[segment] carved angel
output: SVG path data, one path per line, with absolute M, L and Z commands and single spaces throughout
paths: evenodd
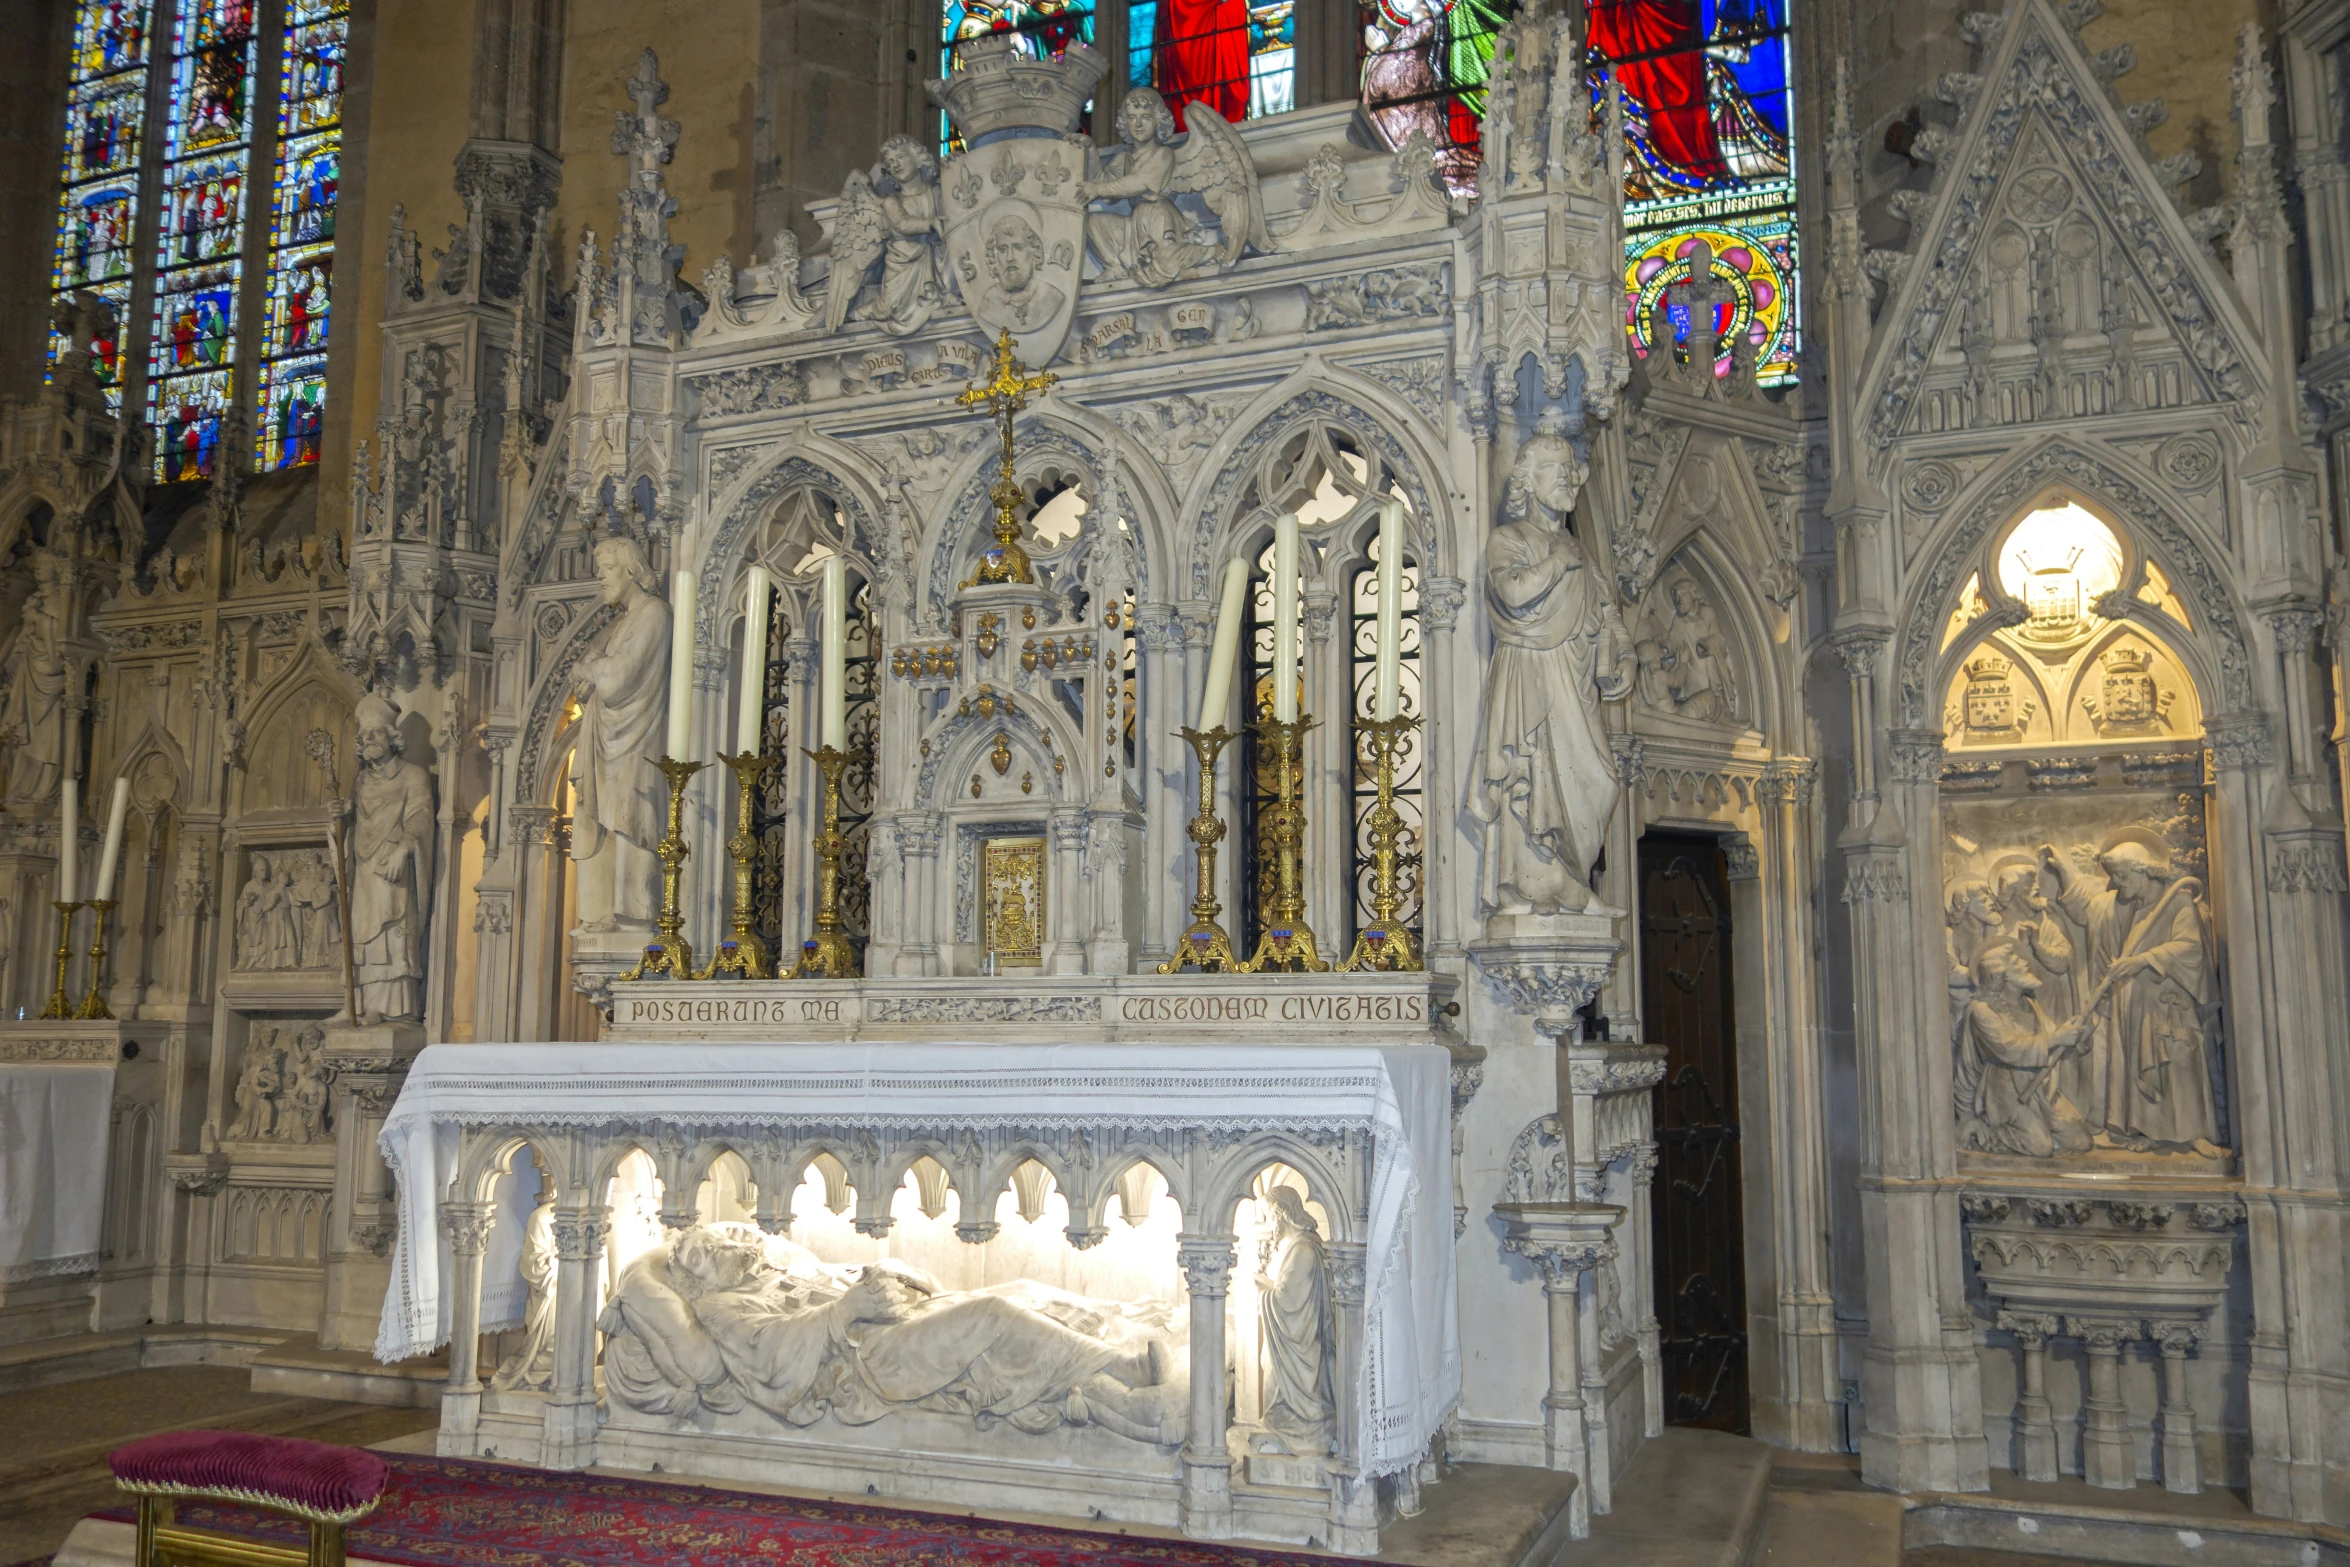
M 1108 271 L 1150 287 L 1165 287 L 1195 269 L 1233 266 L 1249 248 L 1265 254 L 1273 249 L 1252 157 L 1232 127 L 1204 103 L 1186 106 L 1188 133 L 1177 139 L 1173 114 L 1157 91 L 1138 87 L 1128 96 L 1119 121 L 1128 139 L 1102 157 L 1102 178 L 1080 182 L 1079 194 L 1089 202 L 1125 202 L 1125 213 L 1094 208 L 1088 215 L 1088 240 Z M 1211 241 L 1177 203 L 1182 196 L 1194 196 L 1214 215 L 1221 237 Z
M 900 135 L 885 142 L 879 162 L 868 172 L 853 172 L 846 181 L 832 244 L 832 270 L 825 302 L 827 330 L 838 331 L 878 263 L 880 275 L 879 294 L 866 306 L 865 317 L 892 334 L 902 335 L 923 326 L 944 294 L 940 263 L 941 209 L 936 155 L 912 138 Z

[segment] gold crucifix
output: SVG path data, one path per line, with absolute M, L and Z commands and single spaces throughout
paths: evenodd
M 954 400 L 968 408 L 989 407 L 999 421 L 1002 450 L 1001 475 L 989 492 L 997 507 L 995 526 L 996 546 L 986 551 L 975 578 L 965 585 L 1005 583 L 1031 584 L 1035 581 L 1030 560 L 1020 543 L 1017 510 L 1020 494 L 1015 474 L 1014 417 L 1026 407 L 1029 392 L 1041 393 L 1058 383 L 1052 372 L 1026 373 L 1028 368 L 1014 356 L 1012 333 L 1005 329 L 998 339 L 993 380 L 970 386 Z

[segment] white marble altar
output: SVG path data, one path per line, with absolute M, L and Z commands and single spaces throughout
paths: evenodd
M 1038 1043 L 714 1044 L 436 1047 L 418 1059 L 380 1137 L 402 1198 L 377 1354 L 391 1360 L 452 1344 L 441 1448 L 567 1467 L 591 1463 L 753 1477 L 782 1465 L 824 1487 L 1183 1525 L 1187 1532 L 1375 1548 L 1382 1503 L 1409 1489 L 1460 1389 L 1449 1150 L 1454 1053 L 1432 1043 L 1369 1045 L 1303 1028 L 1281 1043 L 1093 1042 L 1064 1025 Z M 1260 1380 L 1258 1286 L 1234 1292 L 1238 1210 L 1311 1217 L 1322 1281 L 1314 1340 L 1327 1377 L 1273 1384 L 1248 1428 L 1228 1427 L 1224 1366 L 1230 1356 Z M 546 1390 L 480 1384 L 475 1335 L 516 1312 L 484 1317 L 483 1256 L 516 1257 L 534 1204 L 510 1184 L 525 1146 L 553 1185 L 553 1362 Z M 607 1187 L 639 1150 L 655 1164 L 664 1241 L 599 1268 L 614 1223 Z M 727 1158 L 744 1167 L 756 1195 L 745 1225 L 692 1196 Z M 1327 1385 L 1327 1449 L 1299 1451 L 1300 1406 Z M 835 1178 L 853 1195 L 853 1225 L 827 1224 L 822 1197 Z M 1251 1430 L 1274 1438 L 1275 1483 L 1258 1481 Z M 1054 1245 L 1032 1230 L 1044 1191 L 1065 1222 Z M 1280 1319 L 1298 1331 L 1294 1278 Z M 1296 1223 L 1259 1219 L 1268 1243 Z

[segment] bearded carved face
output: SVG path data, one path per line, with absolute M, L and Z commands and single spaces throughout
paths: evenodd
M 393 732 L 380 726 L 361 730 L 356 739 L 357 752 L 361 761 L 369 765 L 379 764 L 396 754 L 397 746 Z
M 986 260 L 989 271 L 1007 294 L 1017 296 L 1027 291 L 1034 281 L 1040 257 L 1041 241 L 1033 230 L 1015 217 L 998 223 L 987 237 Z
M 1537 435 L 1520 451 L 1509 482 L 1530 517 L 1534 506 L 1561 518 L 1573 511 L 1589 472 L 1565 437 L 1554 434 Z

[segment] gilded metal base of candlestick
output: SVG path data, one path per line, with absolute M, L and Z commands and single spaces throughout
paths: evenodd
M 664 975 L 680 980 L 694 978 L 693 952 L 682 932 L 685 922 L 680 903 L 681 869 L 690 852 L 682 831 L 683 793 L 692 776 L 707 764 L 676 760 L 665 755 L 651 760 L 669 781 L 670 793 L 666 836 L 654 847 L 664 866 L 663 910 L 656 921 L 657 939 L 646 946 L 639 965 L 617 977 L 622 983 Z
M 70 943 L 72 917 L 84 905 L 80 902 L 60 902 L 52 902 L 58 914 L 58 942 L 55 953 L 56 971 L 53 993 L 38 1016 L 42 1020 L 64 1020 L 73 1017 L 74 1004 L 67 995 L 67 975 L 72 953 Z
M 1316 723 L 1310 715 L 1301 714 L 1294 723 L 1265 718 L 1254 727 L 1272 748 L 1277 778 L 1277 796 L 1264 818 L 1263 841 L 1270 846 L 1274 863 L 1273 887 L 1262 917 L 1263 930 L 1257 949 L 1241 968 L 1244 973 L 1329 972 L 1330 964 L 1319 955 L 1317 939 L 1305 916 L 1306 904 L 1302 875 L 1302 858 L 1307 819 L 1302 797 L 1302 749 L 1305 735 Z
M 1229 935 L 1216 919 L 1222 907 L 1214 892 L 1218 844 L 1226 834 L 1226 825 L 1215 813 L 1215 780 L 1218 754 L 1238 735 L 1220 725 L 1205 732 L 1186 727 L 1177 731 L 1193 748 L 1199 759 L 1199 804 L 1186 832 L 1197 848 L 1197 890 L 1191 906 L 1193 921 L 1179 938 L 1171 956 L 1158 967 L 1160 974 L 1239 972 L 1242 967 Z
M 757 931 L 753 895 L 754 868 L 759 844 L 753 829 L 754 794 L 774 759 L 752 751 L 736 755 L 721 754 L 719 760 L 735 772 L 738 788 L 738 820 L 735 834 L 725 845 L 733 861 L 736 882 L 731 937 L 719 943 L 710 963 L 696 978 L 707 980 L 728 975 L 755 980 L 775 977 L 767 947 Z
M 1404 824 L 1394 805 L 1394 778 L 1397 759 L 1409 747 L 1411 733 L 1419 727 L 1419 719 L 1401 716 L 1390 720 L 1358 719 L 1357 728 L 1367 739 L 1375 762 L 1376 802 L 1367 822 L 1374 861 L 1373 919 L 1358 934 L 1350 955 L 1336 966 L 1343 972 L 1384 971 L 1420 971 L 1423 965 L 1410 931 L 1398 918 L 1403 896 L 1400 878 Z
M 818 860 L 818 903 L 814 933 L 802 943 L 801 957 L 790 973 L 791 978 L 821 978 L 844 979 L 861 977 L 861 967 L 854 947 L 847 937 L 840 912 L 841 863 L 846 840 L 839 827 L 841 777 L 850 758 L 848 753 L 830 745 L 814 751 L 804 751 L 822 772 L 824 787 L 822 822 L 812 844 Z
M 106 936 L 108 916 L 117 905 L 117 900 L 95 899 L 88 901 L 88 905 L 95 913 L 95 927 L 92 947 L 89 956 L 89 987 L 84 999 L 73 1015 L 77 1020 L 113 1020 L 114 1016 L 100 993 L 107 949 Z

